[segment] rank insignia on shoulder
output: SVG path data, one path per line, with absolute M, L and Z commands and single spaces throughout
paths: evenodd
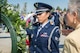
M 49 24 L 54 25 L 54 22 L 52 21 L 49 22 L 51 23 Z
M 54 40 L 59 41 L 59 38 L 57 37 L 54 38 L 56 39 Z

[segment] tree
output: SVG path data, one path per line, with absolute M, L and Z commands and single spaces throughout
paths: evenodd
M 26 49 L 26 42 L 25 44 L 26 40 L 26 34 L 25 33 L 21 33 L 21 31 L 20 26 L 25 27 L 25 21 L 20 19 L 19 12 L 17 11 L 15 11 L 7 8 L 10 8 L 12 6 L 15 8 L 16 10 L 17 6 L 14 7 L 14 6 L 9 4 L 8 5 L 7 0 L 0 0 L 0 6 L 1 12 L 11 20 L 12 25 L 13 25 L 15 30 L 17 34 L 17 49 L 18 53 L 25 53 Z M 19 5 L 18 4 L 18 6 L 19 6 Z
M 4 5 L 5 7 L 7 4 L 7 0 L 0 0 L 0 7 Z
M 1 18 L 1 11 L 2 13 L 4 11 L 3 7 L 4 9 L 7 4 L 7 0 L 0 0 L 0 18 Z M 2 22 L 1 19 L 0 19 L 0 24 Z
M 65 7 L 63 11 L 66 11 L 66 9 Z
M 27 4 L 26 6 L 27 3 L 25 1 L 23 9 L 23 13 L 26 14 L 26 10 Z
M 20 12 L 20 6 L 18 2 L 17 7 L 17 11 Z
M 56 9 L 57 10 L 61 11 L 62 10 L 58 5 Z
M 52 12 L 54 12 L 55 8 L 53 6 Z

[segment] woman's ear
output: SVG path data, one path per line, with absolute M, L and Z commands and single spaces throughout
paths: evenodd
M 75 10 L 73 13 L 74 18 L 75 17 L 76 18 L 78 14 L 77 13 Z
M 73 13 L 74 19 L 73 17 L 74 21 L 74 24 L 76 24 L 77 14 L 76 10 L 74 13 L 73 11 Z

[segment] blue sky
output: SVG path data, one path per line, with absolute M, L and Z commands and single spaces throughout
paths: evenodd
M 59 7 L 63 9 L 68 7 L 68 1 L 70 0 L 8 0 L 8 3 L 11 4 L 16 5 L 18 2 L 20 5 L 21 10 L 22 9 L 25 2 L 27 2 L 27 12 L 35 11 L 33 10 L 35 9 L 33 5 L 35 2 L 41 2 L 46 3 L 50 5 L 55 8 L 58 6 L 61 6 Z

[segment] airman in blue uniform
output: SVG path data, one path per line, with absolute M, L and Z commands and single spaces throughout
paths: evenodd
M 59 31 L 59 27 L 55 26 L 54 23 L 50 22 L 48 18 L 50 18 L 50 13 L 51 15 L 50 10 L 51 12 L 52 8 L 50 5 L 44 3 L 36 2 L 38 3 L 34 3 L 34 5 L 36 9 L 36 15 L 38 19 L 38 22 L 41 24 L 39 25 L 34 29 L 31 30 L 27 28 L 26 30 L 28 35 L 32 36 L 31 37 L 30 48 L 30 53 L 59 53 L 59 39 L 60 35 Z
M 55 12 L 52 12 L 53 18 L 52 19 L 55 25 L 59 27 L 60 29 L 60 22 L 59 18 L 59 16 L 60 18 L 59 13 Z

